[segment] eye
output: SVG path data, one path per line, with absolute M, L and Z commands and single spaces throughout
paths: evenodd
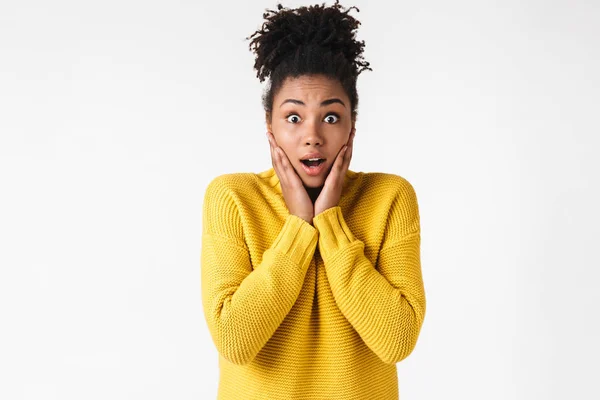
M 330 123 L 329 121 L 328 123 L 332 124 L 338 121 L 340 117 L 339 116 L 337 113 L 329 113 L 326 117 L 325 119 L 327 120 L 329 118 Z M 299 118 L 297 114 L 292 113 L 287 115 L 286 119 L 290 122 L 295 124 L 298 120 L 295 122 L 291 121 L 290 118 L 290 117 L 294 117 Z M 333 117 L 334 118 L 333 122 L 331 122 L 331 118 L 329 117 Z
M 339 116 L 335 113 L 331 113 L 327 115 L 326 119 L 330 117 L 334 117 L 335 119 L 335 121 L 330 123 L 334 123 L 338 121 L 339 120 Z
M 291 121 L 288 119 L 291 117 L 298 117 L 298 115 L 296 114 L 292 114 L 294 113 L 290 114 L 285 118 L 290 122 L 292 123 L 296 123 Z

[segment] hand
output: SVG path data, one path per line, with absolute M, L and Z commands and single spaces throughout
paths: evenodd
M 314 205 L 314 214 L 315 216 L 328 209 L 338 205 L 341 195 L 346 173 L 348 169 L 352 155 L 353 141 L 355 134 L 355 129 L 353 129 L 346 145 L 339 151 L 333 166 L 325 181 L 324 185 Z
M 290 213 L 303 219 L 312 225 L 312 221 L 314 216 L 314 209 L 312 201 L 303 185 L 302 180 L 296 172 L 282 148 L 278 146 L 271 132 L 267 132 L 267 136 L 270 144 L 272 163 L 280 182 L 283 195 L 286 205 Z

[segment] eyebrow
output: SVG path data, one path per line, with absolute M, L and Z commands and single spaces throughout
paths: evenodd
M 338 98 L 332 98 L 330 99 L 325 100 L 319 105 L 322 107 L 330 104 L 337 103 L 341 104 L 342 106 L 346 107 L 342 100 Z M 282 104 L 288 103 L 292 103 L 300 105 L 305 105 L 305 103 L 299 100 L 295 99 L 286 99 L 281 103 L 280 107 L 284 105 Z

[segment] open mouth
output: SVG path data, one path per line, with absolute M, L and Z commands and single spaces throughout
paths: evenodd
M 325 171 L 325 164 L 324 166 L 325 159 L 318 159 L 313 159 L 299 160 L 303 163 L 302 167 L 307 175 L 315 177 L 319 175 Z
M 305 160 L 300 160 L 302 163 L 309 167 L 316 167 L 320 165 L 325 162 L 325 159 L 309 159 Z

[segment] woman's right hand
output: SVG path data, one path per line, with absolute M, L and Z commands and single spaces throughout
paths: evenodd
M 303 219 L 312 225 L 312 221 L 314 216 L 314 206 L 300 178 L 282 148 L 278 146 L 272 133 L 267 131 L 267 137 L 269 141 L 272 161 L 272 164 L 278 176 L 286 205 L 290 213 Z

